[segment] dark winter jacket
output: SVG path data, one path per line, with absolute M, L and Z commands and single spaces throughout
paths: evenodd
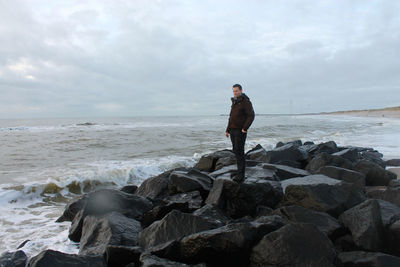
M 229 132 L 229 130 L 235 128 L 247 130 L 250 126 L 254 120 L 255 114 L 252 104 L 249 98 L 246 94 L 243 93 L 236 98 L 231 97 L 232 102 L 229 120 L 227 125 L 226 132 Z

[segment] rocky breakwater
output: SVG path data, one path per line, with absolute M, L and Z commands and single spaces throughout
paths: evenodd
M 121 189 L 104 189 L 91 192 L 68 204 L 58 221 L 72 221 L 68 238 L 79 243 L 79 254 L 73 255 L 47 249 L 28 260 L 22 249 L 2 254 L 0 264 L 7 266 L 38 266 L 359 266 L 400 266 L 400 183 L 395 174 L 385 169 L 387 163 L 379 152 L 371 148 L 357 147 L 338 147 L 334 141 L 316 144 L 297 140 L 286 143 L 279 142 L 274 149 L 269 151 L 258 145 L 246 153 L 246 179 L 242 184 L 231 181 L 231 174 L 237 171 L 235 157 L 231 150 L 223 150 L 202 156 L 194 168 L 176 168 L 147 179 L 138 187 L 129 185 Z

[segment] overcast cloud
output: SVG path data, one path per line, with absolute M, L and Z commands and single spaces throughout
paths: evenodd
M 41 117 L 174 115 L 197 115 L 228 114 L 233 83 L 240 83 L 253 103 L 256 113 L 299 113 L 384 107 L 400 105 L 400 1 L 388 0 L 367 1 L 363 0 L 301 1 L 191 1 L 187 0 L 175 1 L 19 1 L 0 0 L 0 118 Z

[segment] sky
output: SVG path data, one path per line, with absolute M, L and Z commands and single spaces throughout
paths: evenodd
M 0 0 L 0 118 L 123 116 L 208 115 L 229 114 L 233 84 L 239 83 L 252 102 L 256 114 L 273 114 L 304 113 L 400 106 L 400 1 L 388 0 L 367 1 L 363 0 L 302 1 L 260 0 L 235 1 L 231 0 L 207 1 L 178 0 L 164 1 L 149 0 L 137 1 L 80 1 Z

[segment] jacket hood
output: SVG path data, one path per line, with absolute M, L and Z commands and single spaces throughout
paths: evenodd
M 240 102 L 244 100 L 245 99 L 249 100 L 249 98 L 245 93 L 241 93 L 236 99 L 233 97 L 231 97 L 232 104 L 233 103 Z

